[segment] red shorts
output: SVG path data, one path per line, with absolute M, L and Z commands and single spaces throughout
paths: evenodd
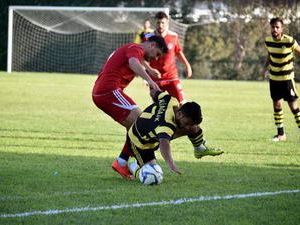
M 128 116 L 133 109 L 138 108 L 138 107 L 134 101 L 120 89 L 118 89 L 111 92 L 104 94 L 98 94 L 100 95 L 94 94 L 92 95 L 93 99 L 94 102 L 96 106 L 110 116 L 116 121 L 120 123 L 124 121 Z
M 178 79 L 175 79 L 171 80 L 164 80 L 158 81 L 156 82 L 161 89 L 163 91 L 167 91 L 171 96 L 176 98 L 177 99 L 179 103 L 183 103 L 184 99 L 184 95 L 180 80 Z

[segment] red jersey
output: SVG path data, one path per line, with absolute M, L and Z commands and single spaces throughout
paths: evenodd
M 134 79 L 135 73 L 130 69 L 128 61 L 130 57 L 134 57 L 141 61 L 144 57 L 144 52 L 143 48 L 138 45 L 139 44 L 129 43 L 119 48 L 111 54 L 105 63 L 102 69 L 100 70 L 99 75 L 95 83 L 93 90 L 93 94 L 104 94 L 112 91 L 118 89 L 123 89 L 127 87 L 130 82 Z
M 168 48 L 168 52 L 162 56 L 157 60 L 151 60 L 150 65 L 152 67 L 156 69 L 161 73 L 161 77 L 160 79 L 153 77 L 152 77 L 154 81 L 163 80 L 168 80 L 176 78 L 178 78 L 176 63 L 176 55 L 182 50 L 180 45 L 178 35 L 174 32 L 170 31 L 169 30 L 167 34 L 164 38 Z

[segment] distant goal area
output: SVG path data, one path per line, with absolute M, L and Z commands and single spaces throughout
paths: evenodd
M 26 6 L 10 6 L 9 8 L 7 72 L 17 71 L 30 72 L 53 72 L 68 73 L 91 74 L 97 74 L 106 59 L 115 49 L 124 44 L 133 41 L 137 31 L 141 29 L 145 19 L 151 19 L 153 28 L 155 28 L 154 17 L 158 11 L 163 11 L 169 14 L 168 8 L 136 8 L 70 7 L 48 7 Z M 183 44 L 187 25 L 179 23 L 170 18 L 170 29 L 178 33 L 182 44 Z

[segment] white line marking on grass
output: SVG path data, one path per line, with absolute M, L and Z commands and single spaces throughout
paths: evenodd
M 174 200 L 155 202 L 136 203 L 130 204 L 123 204 L 107 206 L 85 207 L 80 208 L 76 208 L 56 209 L 44 211 L 38 211 L 26 212 L 14 214 L 0 214 L 0 218 L 8 218 L 25 217 L 37 215 L 53 215 L 65 213 L 74 213 L 92 211 L 115 210 L 119 209 L 132 208 L 137 208 L 149 206 L 177 205 L 179 204 L 195 202 L 222 200 L 240 199 L 257 197 L 278 195 L 282 194 L 299 193 L 300 189 L 295 190 L 284 190 L 272 192 L 259 192 L 244 194 L 240 194 L 220 196 L 203 196 L 192 198 L 185 198 Z

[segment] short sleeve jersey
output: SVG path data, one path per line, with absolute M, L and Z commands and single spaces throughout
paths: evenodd
M 158 80 L 166 80 L 173 79 L 178 77 L 176 63 L 176 55 L 182 50 L 180 45 L 178 35 L 174 32 L 170 31 L 169 30 L 167 34 L 164 38 L 168 48 L 168 52 L 156 60 L 151 60 L 150 62 L 150 66 L 156 69 L 160 72 L 162 76 L 159 79 L 153 76 L 153 80 L 157 81 Z
M 144 49 L 137 44 L 131 43 L 123 46 L 119 48 L 111 54 L 100 71 L 98 79 L 96 80 L 93 92 L 95 94 L 101 94 L 109 92 L 118 89 L 123 89 L 127 87 L 129 83 L 133 80 L 135 76 L 134 72 L 130 69 L 128 60 L 132 57 L 136 57 L 140 62 L 144 57 Z
M 140 149 L 143 150 L 157 150 L 159 146 L 159 138 L 165 138 L 171 140 L 175 132 L 177 126 L 175 122 L 175 118 L 174 107 L 179 105 L 178 104 L 177 100 L 166 93 L 160 93 L 154 103 L 147 107 L 142 113 L 128 132 L 128 135 L 132 143 Z
M 269 54 L 269 78 L 272 80 L 282 81 L 285 80 L 290 80 L 294 78 L 294 64 L 293 66 L 294 58 L 294 51 L 298 46 L 298 44 L 296 40 L 292 37 L 285 34 L 283 34 L 281 39 L 279 40 L 275 40 L 270 36 L 265 38 L 265 47 L 266 47 Z

